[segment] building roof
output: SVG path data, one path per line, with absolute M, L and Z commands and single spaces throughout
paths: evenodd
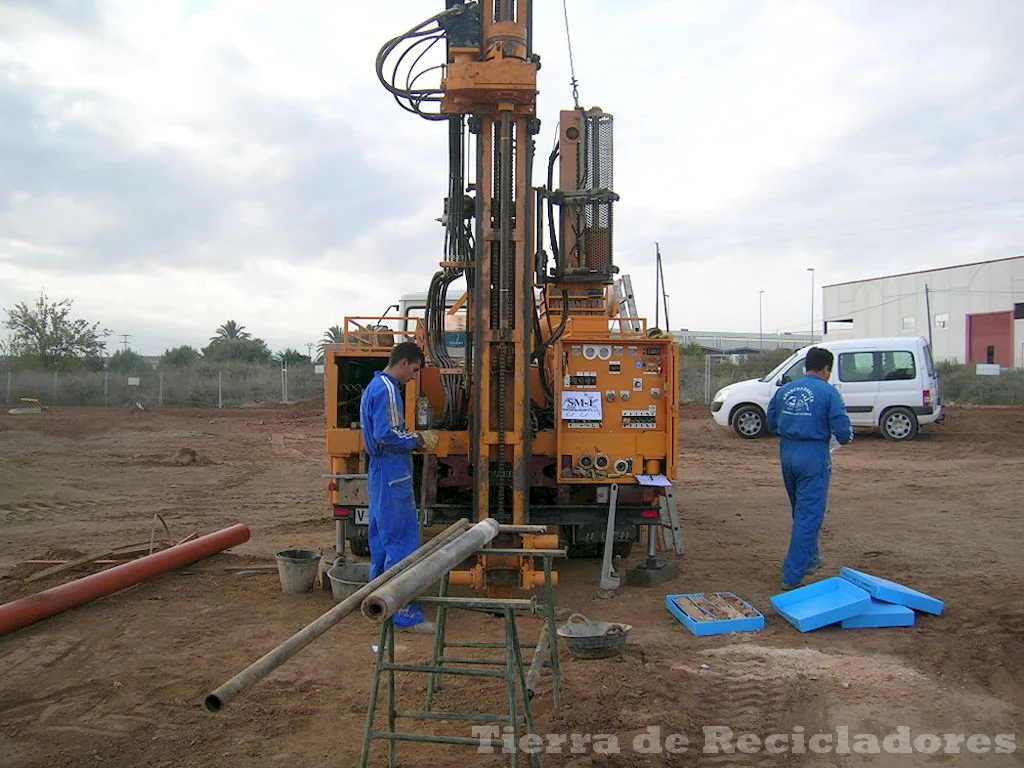
M 1020 259 L 1024 259 L 1024 255 L 1009 257 L 984 261 L 972 262 L 963 264 L 892 274 L 828 284 L 822 286 L 823 288 L 834 287 L 884 279 L 903 277 L 921 274 L 928 274 L 966 267 L 985 265 Z

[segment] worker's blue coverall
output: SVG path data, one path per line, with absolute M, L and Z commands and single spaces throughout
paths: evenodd
M 418 435 L 404 430 L 404 405 L 399 383 L 383 371 L 379 371 L 363 392 L 360 409 L 361 430 L 369 459 L 368 481 L 370 502 L 368 535 L 371 554 L 371 581 L 420 547 L 420 533 L 414 495 L 412 452 L 418 445 Z M 423 608 L 415 604 L 410 604 L 397 611 L 393 619 L 397 627 L 408 627 L 424 621 Z
M 826 509 L 831 473 L 830 436 L 834 435 L 840 444 L 848 444 L 854 440 L 852 426 L 840 393 L 831 385 L 816 376 L 809 374 L 799 380 L 788 382 L 779 389 L 769 404 L 767 415 L 768 431 L 780 435 L 780 457 L 782 473 L 791 504 L 793 524 L 790 546 L 783 567 L 783 583 L 788 586 L 798 586 L 809 570 L 820 564 L 818 540 Z

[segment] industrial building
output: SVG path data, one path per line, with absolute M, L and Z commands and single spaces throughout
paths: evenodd
M 824 340 L 893 336 L 922 336 L 930 340 L 934 359 L 969 364 L 997 364 L 1003 368 L 1024 367 L 1024 256 L 1001 259 L 823 286 Z
M 782 349 L 796 350 L 813 343 L 810 334 L 774 332 L 769 333 L 751 332 L 693 331 L 686 329 L 676 331 L 672 331 L 672 336 L 677 343 L 683 345 L 697 344 L 710 354 L 733 355 L 745 355 Z M 813 339 L 820 341 L 820 336 Z

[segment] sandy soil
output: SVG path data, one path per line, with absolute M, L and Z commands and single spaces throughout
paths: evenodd
M 1022 596 L 1024 409 L 958 408 L 909 444 L 893 444 L 869 432 L 836 454 L 830 509 L 823 538 L 827 578 L 846 565 L 902 582 L 946 601 L 944 616 L 919 616 L 913 629 L 797 631 L 770 609 L 788 536 L 789 515 L 773 440 L 746 442 L 715 426 L 703 406 L 685 408 L 682 441 L 683 475 L 678 490 L 687 548 L 678 578 L 658 590 L 624 587 L 615 599 L 598 598 L 599 560 L 561 562 L 557 604 L 596 619 L 634 625 L 622 657 L 597 661 L 574 660 L 563 650 L 563 719 L 553 719 L 549 675 L 533 710 L 541 734 L 615 734 L 618 754 L 572 754 L 572 742 L 542 757 L 545 766 L 686 766 L 705 763 L 775 766 L 1022 765 L 1024 692 L 1024 600 Z M 358 764 L 377 629 L 361 616 L 351 616 L 216 715 L 202 708 L 204 696 L 332 606 L 330 594 L 286 595 L 275 573 L 245 576 L 227 568 L 274 563 L 273 553 L 286 548 L 334 549 L 323 489 L 324 429 L 318 407 L 302 405 L 217 411 L 56 408 L 42 414 L 0 415 L 0 601 L 13 600 L 99 570 L 97 565 L 27 583 L 24 578 L 46 566 L 25 564 L 26 559 L 64 559 L 150 539 L 153 514 L 160 513 L 176 539 L 245 522 L 253 536 L 244 545 L 0 637 L 0 764 L 7 766 L 345 766 Z M 962 741 L 959 754 L 854 754 L 799 752 L 799 743 L 815 734 L 886 737 L 900 725 L 911 734 L 1013 734 L 1017 753 L 974 755 Z M 665 594 L 732 591 L 767 615 L 764 632 L 696 638 L 665 611 Z M 400 766 L 509 765 L 508 755 L 476 755 L 470 747 L 402 744 L 398 751 Z M 707 726 L 760 737 L 782 732 L 791 740 L 781 753 L 701 755 Z M 441 708 L 497 712 L 506 704 L 501 689 L 451 677 L 440 697 Z M 488 615 L 460 612 L 451 619 L 454 639 L 501 640 L 502 624 Z M 426 661 L 431 640 L 403 634 L 396 653 L 401 661 Z M 399 676 L 398 694 L 408 710 L 421 707 L 425 680 Z M 633 739 L 650 727 L 660 728 L 660 752 L 638 753 Z M 423 732 L 471 736 L 468 725 L 410 725 Z M 688 751 L 671 754 L 664 749 L 669 734 L 687 734 Z M 522 618 L 521 636 L 532 642 L 540 629 L 537 619 Z M 378 745 L 372 765 L 386 765 L 385 748 Z

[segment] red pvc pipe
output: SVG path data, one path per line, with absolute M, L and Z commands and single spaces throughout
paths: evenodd
M 245 543 L 250 537 L 250 529 L 245 525 L 237 524 L 194 540 L 79 579 L 0 606 L 0 635 L 23 627 L 42 619 L 100 597 L 119 591 L 149 578 L 203 559 L 230 547 Z

